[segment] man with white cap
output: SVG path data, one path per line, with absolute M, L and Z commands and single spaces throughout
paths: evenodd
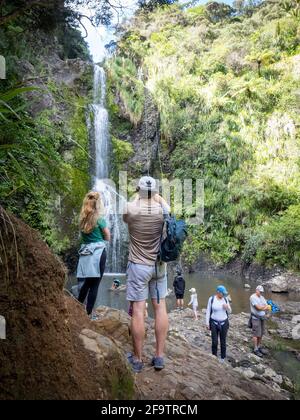
M 264 290 L 263 286 L 259 285 L 256 289 L 256 293 L 250 297 L 251 319 L 253 336 L 254 348 L 254 354 L 259 357 L 263 357 L 266 353 L 262 346 L 262 339 L 265 332 L 265 320 L 266 312 L 269 308 L 266 300 L 263 296 Z
M 152 364 L 157 371 L 164 368 L 163 354 L 168 330 L 168 318 L 165 299 L 167 294 L 167 278 L 165 274 L 165 264 L 157 262 L 164 222 L 164 212 L 171 211 L 168 205 L 158 194 L 156 182 L 152 177 L 145 176 L 140 179 L 137 190 L 138 195 L 134 201 L 127 203 L 123 218 L 128 227 L 130 240 L 129 255 L 129 261 L 127 271 L 127 300 L 131 303 L 132 313 L 131 331 L 133 342 L 133 353 L 128 354 L 128 360 L 134 372 L 139 373 L 143 368 L 142 354 L 145 335 L 145 324 L 144 317 L 146 301 L 150 295 L 154 310 L 155 319 L 156 353 L 152 360 Z

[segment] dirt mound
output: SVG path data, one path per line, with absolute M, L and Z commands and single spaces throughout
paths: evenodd
M 121 355 L 115 350 L 114 361 L 104 355 L 98 361 L 95 354 L 85 347 L 80 335 L 83 329 L 93 329 L 93 323 L 90 322 L 81 306 L 71 298 L 67 298 L 63 292 L 66 276 L 64 267 L 41 239 L 39 234 L 14 217 L 9 215 L 0 207 L 0 315 L 5 317 L 7 325 L 7 339 L 0 341 L 0 399 L 87 399 L 116 398 L 132 396 L 133 390 L 131 375 Z M 127 395 L 115 385 L 117 377 L 123 377 L 123 382 L 128 385 L 126 389 Z M 100 337 L 97 356 L 102 352 Z M 114 363 L 113 372 L 109 363 Z

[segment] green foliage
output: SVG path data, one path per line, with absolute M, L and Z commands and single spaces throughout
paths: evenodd
M 140 121 L 142 117 L 144 108 L 144 87 L 143 83 L 138 76 L 138 71 L 134 63 L 128 58 L 118 58 L 110 60 L 107 65 L 110 80 L 112 85 L 113 84 L 122 102 L 126 116 L 128 116 L 129 120 L 136 126 Z
M 53 145 L 57 140 L 55 133 L 46 126 L 43 125 L 41 129 L 42 119 L 34 121 L 28 117 L 23 113 L 14 121 L 10 121 L 6 122 L 2 125 L 0 137 L 0 159 L 1 163 L 0 172 L 1 185 L 0 190 L 1 204 L 21 217 L 33 227 L 40 230 L 47 237 L 49 234 L 50 226 L 48 225 L 50 200 L 51 194 L 54 194 L 65 189 L 64 177 L 64 166 L 61 160 L 59 153 Z
M 208 3 L 206 7 L 208 16 L 211 21 L 216 22 L 222 21 L 231 17 L 232 17 L 235 11 L 230 5 L 220 2 L 214 1 L 212 1 Z
M 271 64 L 271 63 L 275 61 L 274 58 L 275 55 L 274 52 L 267 50 L 263 50 L 265 51 L 252 51 L 251 55 L 247 56 L 246 59 L 247 60 L 255 62 L 257 64 L 258 68 L 259 75 L 261 76 L 261 72 L 262 66 L 267 66 Z
M 138 4 L 140 8 L 141 9 L 148 12 L 152 12 L 157 8 L 165 6 L 169 6 L 175 3 L 176 3 L 177 0 L 138 0 Z
M 200 255 L 207 249 L 205 241 L 205 232 L 204 228 L 198 229 L 190 225 L 189 229 L 189 233 L 188 238 L 185 242 L 183 248 L 183 257 L 185 261 L 189 264 L 191 264 L 198 260 Z
M 18 110 L 14 109 L 10 104 L 11 101 L 20 95 L 27 92 L 31 92 L 39 89 L 32 87 L 25 87 L 23 88 L 14 88 L 2 93 L 0 91 L 0 119 L 5 120 L 3 121 L 7 122 L 13 117 L 19 119 Z
M 300 17 L 300 0 L 282 0 L 281 3 L 283 8 L 292 16 L 297 18 L 298 20 Z
M 78 225 L 77 218 L 83 197 L 89 187 L 89 153 L 88 134 L 86 124 L 86 107 L 90 100 L 89 93 L 93 86 L 92 72 L 87 70 L 72 86 L 64 85 L 53 71 L 53 60 L 73 58 L 90 59 L 86 44 L 62 2 L 57 9 L 49 7 L 45 13 L 38 8 L 18 17 L 5 25 L 0 25 L 0 51 L 6 51 L 7 74 L 9 79 L 0 82 L 0 201 L 3 206 L 23 219 L 31 226 L 40 231 L 43 237 L 55 252 L 61 253 L 78 241 Z M 17 7 L 21 2 L 11 2 L 11 8 Z M 36 82 L 39 88 L 28 86 Z M 51 104 L 50 110 L 46 105 L 50 98 Z M 26 87 L 20 87 L 22 79 Z
M 262 227 L 261 231 L 263 235 L 262 245 L 257 252 L 256 258 L 259 262 L 270 265 L 276 264 L 290 268 L 300 269 L 300 204 L 291 206 L 283 213 L 277 216 L 268 224 Z
M 61 59 L 73 59 L 80 58 L 87 61 L 91 60 L 91 56 L 88 47 L 87 43 L 83 39 L 80 30 L 67 25 L 63 28 L 58 27 L 57 31 L 57 37 L 59 42 L 62 47 Z
M 129 142 L 118 139 L 117 138 L 113 136 L 112 138 L 113 154 L 113 163 L 115 171 L 118 173 L 121 168 L 121 165 L 131 158 L 134 154 L 134 150 L 132 145 Z

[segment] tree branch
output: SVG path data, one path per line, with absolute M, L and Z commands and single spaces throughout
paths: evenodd
M 81 18 L 78 18 L 78 21 L 80 25 L 81 25 L 85 32 L 85 36 L 82 37 L 85 39 L 88 37 L 88 32 L 84 24 L 82 23 Z
M 90 24 L 91 23 L 95 28 L 96 26 L 93 21 L 92 18 L 86 15 L 80 13 L 79 15 L 78 13 L 77 20 L 80 21 L 81 21 L 82 18 L 84 18 L 88 20 L 89 20 Z

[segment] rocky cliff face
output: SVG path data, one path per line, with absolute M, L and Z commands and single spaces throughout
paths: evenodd
M 158 153 L 160 142 L 160 119 L 159 112 L 154 102 L 150 92 L 145 88 L 145 100 L 143 116 L 141 122 L 133 132 L 130 137 L 130 141 L 133 146 L 135 152 L 132 158 L 128 162 L 128 168 L 134 171 L 138 178 L 142 173 L 146 173 L 149 168 L 149 173 L 154 174 L 157 169 L 159 171 Z
M 129 179 L 135 179 L 148 172 L 153 175 L 160 174 L 160 163 L 158 154 L 160 146 L 160 115 L 158 109 L 150 92 L 144 87 L 144 104 L 142 116 L 139 122 L 135 125 L 131 124 L 123 102 L 116 88 L 111 86 L 111 82 L 109 79 L 109 94 L 114 96 L 111 99 L 114 105 L 109 104 L 109 111 L 111 123 L 111 133 L 114 139 L 118 139 L 118 151 L 113 140 L 113 160 L 114 176 L 118 177 L 117 170 L 127 171 Z M 130 153 L 128 153 L 128 145 L 130 145 Z

